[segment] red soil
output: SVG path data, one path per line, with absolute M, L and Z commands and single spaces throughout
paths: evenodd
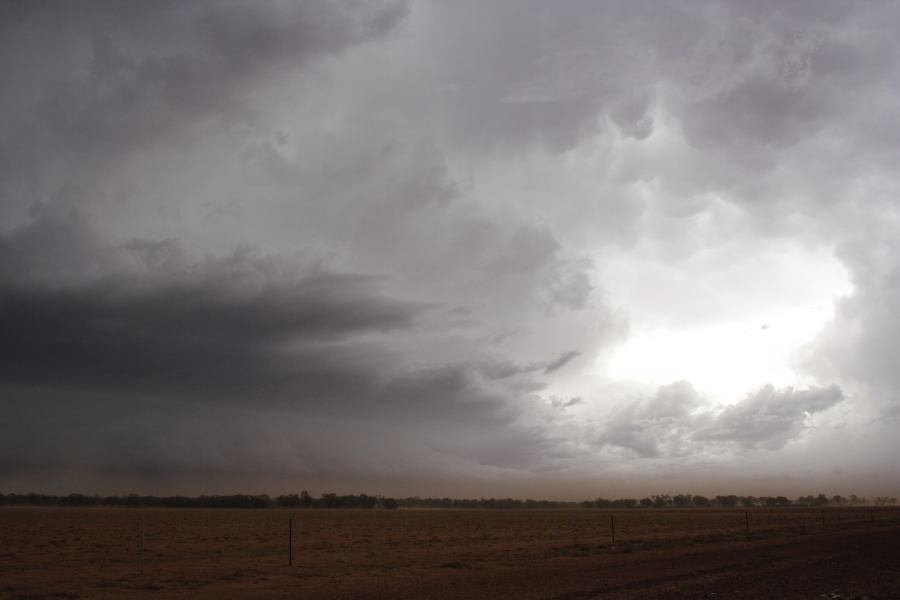
M 323 598 L 497 598 L 579 600 L 598 598 L 814 598 L 835 592 L 845 597 L 900 598 L 900 511 L 853 509 L 826 510 L 824 528 L 820 511 L 799 509 L 751 509 L 749 536 L 743 510 L 632 510 L 615 512 L 616 544 L 610 542 L 610 512 L 601 510 L 402 510 L 398 511 L 312 510 L 253 510 L 0 508 L 0 597 L 17 598 Z M 293 564 L 288 566 L 288 518 L 293 521 Z M 140 557 L 141 522 L 145 531 L 143 573 Z

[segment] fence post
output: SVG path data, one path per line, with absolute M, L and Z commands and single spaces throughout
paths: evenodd
M 292 519 L 289 518 L 288 539 L 288 556 L 289 560 L 288 562 L 289 566 L 292 566 Z
M 750 535 L 749 511 L 745 511 L 745 523 L 746 535 Z
M 141 519 L 140 534 L 140 574 L 143 575 L 144 571 L 144 564 L 145 542 L 145 526 L 143 518 Z
M 613 546 L 615 543 L 615 530 L 614 513 L 611 513 L 610 516 L 611 538 Z

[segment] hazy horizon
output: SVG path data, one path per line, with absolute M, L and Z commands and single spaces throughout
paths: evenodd
M 600 2 L 353 0 L 63 3 L 37 0 L 0 5 L 0 488 L 0 492 L 189 494 L 321 492 L 569 500 L 671 493 L 760 495 L 900 495 L 900 360 L 900 179 L 896 167 L 900 146 L 900 4 L 821 1 Z

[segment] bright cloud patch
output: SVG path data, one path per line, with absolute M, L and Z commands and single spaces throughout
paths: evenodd
M 620 382 L 650 385 L 685 379 L 719 402 L 731 403 L 766 382 L 778 386 L 806 386 L 815 382 L 794 366 L 796 352 L 814 339 L 834 315 L 834 301 L 852 291 L 847 274 L 835 258 L 823 252 L 807 252 L 792 246 L 762 246 L 757 253 L 737 256 L 726 250 L 703 252 L 677 263 L 677 269 L 660 261 L 625 259 L 608 269 L 615 303 L 631 316 L 631 337 L 597 365 L 599 373 Z M 712 274 L 707 270 L 714 264 L 720 265 Z
M 720 324 L 683 330 L 659 330 L 638 334 L 627 342 L 615 353 L 606 371 L 613 379 L 643 383 L 685 379 L 694 383 L 698 388 L 724 402 L 734 401 L 743 393 L 763 381 L 782 386 L 803 384 L 806 380 L 790 367 L 793 354 L 812 339 L 832 315 L 829 310 L 811 308 L 785 312 L 751 321 Z

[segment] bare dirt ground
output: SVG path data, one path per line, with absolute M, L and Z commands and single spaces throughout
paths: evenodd
M 809 509 L 750 509 L 748 535 L 745 510 L 494 510 L 256 510 L 4 508 L 0 510 L 0 598 L 302 598 L 307 599 L 496 598 L 578 600 L 601 598 L 900 598 L 900 510 L 832 509 L 823 512 Z M 288 566 L 288 518 L 293 522 L 293 564 Z M 611 513 L 615 515 L 616 543 L 611 542 Z M 144 558 L 141 562 L 141 525 L 144 529 Z

